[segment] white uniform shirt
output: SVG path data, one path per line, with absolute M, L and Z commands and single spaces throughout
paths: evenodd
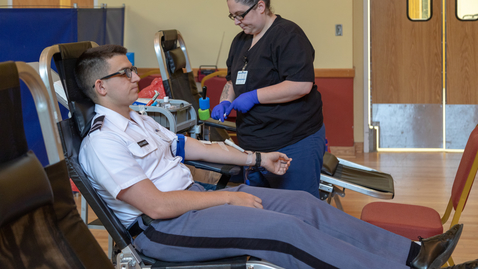
M 124 225 L 128 227 L 142 212 L 130 205 L 116 198 L 119 192 L 145 179 L 150 179 L 158 189 L 163 192 L 186 189 L 193 181 L 190 171 L 181 161 L 181 157 L 176 156 L 177 135 L 161 126 L 153 119 L 147 116 L 140 115 L 134 111 L 130 111 L 130 120 L 111 110 L 100 105 L 95 105 L 96 114 L 91 131 L 83 140 L 80 148 L 79 161 L 83 169 L 94 187 Z M 100 116 L 105 116 L 102 122 L 95 122 Z M 94 128 L 102 126 L 98 129 Z

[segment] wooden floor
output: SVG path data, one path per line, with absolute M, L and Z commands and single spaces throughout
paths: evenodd
M 450 190 L 462 153 L 366 153 L 353 158 L 343 158 L 390 174 L 394 177 L 395 191 L 395 198 L 391 200 L 381 200 L 351 191 L 346 191 L 345 197 L 341 201 L 345 212 L 359 218 L 362 207 L 373 201 L 385 201 L 405 203 L 427 206 L 436 209 L 440 214 L 444 212 L 450 196 Z M 472 189 L 471 194 L 461 218 L 460 222 L 465 224 L 463 233 L 453 255 L 455 262 L 461 262 L 478 259 L 478 195 L 477 190 Z M 106 252 L 107 244 L 107 232 L 100 230 L 91 230 Z M 95 217 L 91 213 L 90 218 Z M 445 225 L 447 229 L 449 224 Z

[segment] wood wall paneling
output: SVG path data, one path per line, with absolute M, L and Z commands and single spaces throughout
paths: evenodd
M 77 3 L 78 7 L 81 8 L 93 8 L 94 6 L 94 1 L 92 0 L 13 0 L 12 3 L 13 7 L 18 8 L 23 8 L 21 7 L 30 8 L 50 8 L 69 7 L 73 6 L 74 3 Z
M 93 8 L 94 6 L 94 1 L 92 0 L 67 0 L 72 2 L 70 4 L 77 3 L 78 8 Z
M 58 7 L 60 4 L 60 0 L 12 0 L 12 5 L 17 8 L 19 7 L 34 8 L 47 8 Z
M 316 78 L 354 78 L 355 76 L 355 69 L 352 68 L 348 69 L 349 68 L 331 69 L 322 68 L 318 69 L 313 70 Z M 147 73 L 148 72 L 152 72 L 153 74 L 156 70 L 159 75 L 159 68 L 142 68 L 138 67 L 138 72 L 140 76 Z M 199 69 L 200 68 L 193 68 L 193 73 L 195 77 L 197 77 L 197 73 Z M 217 70 L 222 71 L 226 71 L 226 68 L 220 68 Z

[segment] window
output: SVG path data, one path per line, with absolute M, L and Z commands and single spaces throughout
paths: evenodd
M 474 0 L 456 0 L 457 11 L 456 9 L 458 19 L 463 20 L 478 20 L 478 1 Z
M 408 0 L 407 5 L 408 3 L 408 16 L 410 20 L 417 21 L 425 21 L 430 19 L 431 17 L 431 0 Z

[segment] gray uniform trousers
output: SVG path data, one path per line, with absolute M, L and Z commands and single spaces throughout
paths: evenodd
M 162 220 L 154 220 L 148 227 L 144 226 L 139 216 L 140 226 L 146 230 L 135 238 L 134 246 L 146 255 L 165 261 L 201 261 L 243 255 L 251 255 L 288 269 L 303 268 L 389 268 L 410 268 L 405 265 L 411 246 L 410 240 L 362 221 L 343 212 L 318 199 L 306 192 L 254 187 L 242 185 L 234 188 L 227 188 L 222 191 L 240 191 L 252 194 L 262 199 L 264 209 L 259 209 L 225 204 L 201 210 L 190 211 L 174 219 Z M 205 191 L 202 186 L 195 184 L 188 190 L 193 191 Z

